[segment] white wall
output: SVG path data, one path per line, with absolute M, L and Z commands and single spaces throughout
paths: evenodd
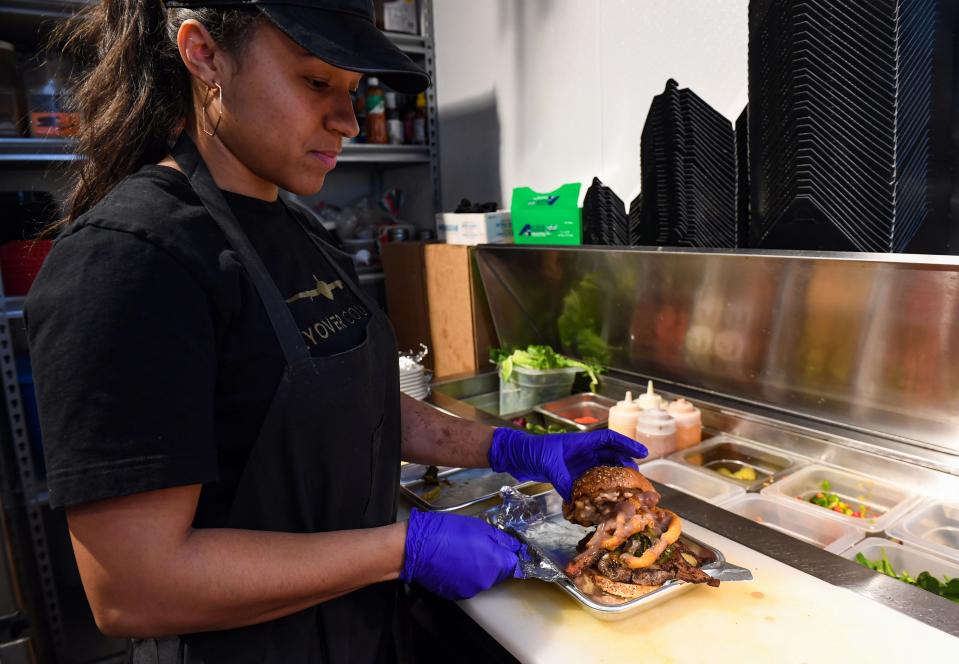
M 689 87 L 733 122 L 747 102 L 747 0 L 433 0 L 434 6 L 441 165 L 444 208 L 450 210 L 463 195 L 474 200 L 496 198 L 507 206 L 513 186 L 529 186 L 544 192 L 567 182 L 581 181 L 587 188 L 593 176 L 598 176 L 628 203 L 640 189 L 639 145 L 642 128 L 652 97 L 662 91 L 668 78 L 675 78 L 681 87 Z

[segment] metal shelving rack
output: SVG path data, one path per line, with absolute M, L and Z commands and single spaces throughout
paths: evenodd
M 0 138 L 0 165 L 7 168 L 12 167 L 21 168 L 25 165 L 34 164 L 44 165 L 77 160 L 80 156 L 72 152 L 73 140 L 65 138 Z M 337 162 L 352 164 L 377 164 L 381 165 L 427 163 L 431 162 L 430 146 L 404 145 L 345 144 Z
M 65 609 L 60 600 L 48 531 L 48 492 L 44 481 L 38 474 L 27 429 L 15 363 L 13 323 L 22 318 L 24 297 L 5 295 L 0 274 L 0 368 L 7 426 L 0 424 L 0 528 L 7 537 L 6 549 L 12 553 L 9 570 L 21 610 L 0 617 L 0 661 L 20 664 L 38 661 L 79 662 L 64 628 Z M 353 168 L 371 169 L 371 189 L 379 189 L 384 169 L 416 166 L 429 169 L 434 212 L 440 209 L 440 181 L 436 98 L 434 87 L 427 91 L 428 145 L 389 145 L 345 144 L 338 162 Z M 73 152 L 73 140 L 60 138 L 0 138 L 0 188 L 5 176 L 30 174 L 39 180 L 49 171 L 81 157 Z M 5 24 L 5 31 L 35 36 L 40 29 L 79 10 L 93 0 L 0 0 L 0 18 Z M 432 0 L 419 0 L 421 35 L 386 32 L 387 36 L 403 51 L 420 61 L 435 83 L 435 69 Z M 123 652 L 82 662 L 103 664 L 123 661 Z M 361 282 L 382 278 L 381 273 L 361 275 Z M 0 556 L 0 576 L 4 573 Z

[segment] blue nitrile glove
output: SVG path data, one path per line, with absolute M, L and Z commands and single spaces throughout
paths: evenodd
M 495 429 L 488 457 L 490 468 L 497 472 L 507 472 L 522 481 L 550 482 L 565 501 L 569 501 L 573 482 L 584 472 L 597 465 L 605 465 L 637 467 L 632 458 L 644 458 L 649 453 L 645 446 L 619 433 L 605 429 L 582 433 L 571 433 L 536 435 L 504 427 Z
M 400 577 L 404 582 L 415 582 L 433 593 L 450 600 L 468 598 L 508 578 L 523 578 L 519 558 L 526 555 L 523 545 L 513 537 L 476 518 L 438 512 L 423 512 L 413 508 L 408 523 L 404 564 Z

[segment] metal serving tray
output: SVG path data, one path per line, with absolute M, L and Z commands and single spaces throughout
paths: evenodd
M 582 591 L 562 570 L 576 554 L 576 545 L 585 535 L 588 529 L 568 522 L 562 515 L 562 499 L 554 490 L 528 497 L 505 489 L 503 504 L 485 511 L 482 516 L 487 522 L 516 536 L 527 545 L 534 560 L 532 565 L 546 573 L 535 577 L 553 582 L 582 605 L 585 610 L 598 619 L 610 621 L 621 620 L 648 609 L 692 589 L 698 585 L 677 581 L 671 581 L 639 598 L 612 603 L 598 599 Z M 685 534 L 680 538 L 695 556 L 709 561 L 700 567 L 710 575 L 723 581 L 752 580 L 750 570 L 727 563 L 721 551 Z
M 695 447 L 679 451 L 669 456 L 673 460 L 714 472 L 720 478 L 743 487 L 748 491 L 756 491 L 801 466 L 802 462 L 797 459 L 772 448 L 768 448 L 750 441 L 742 441 L 726 435 L 718 435 Z M 756 473 L 756 480 L 740 480 L 720 473 L 721 468 L 733 472 L 749 467 Z
M 439 485 L 424 482 L 423 477 L 429 466 L 420 464 L 409 463 L 401 467 L 400 489 L 402 494 L 418 506 L 431 511 L 454 511 L 466 508 L 497 496 L 502 487 L 507 486 L 518 488 L 530 486 L 535 482 L 520 482 L 507 473 L 496 473 L 488 468 L 470 469 L 440 466 L 438 470 Z
M 609 417 L 609 409 L 616 404 L 615 400 L 590 392 L 570 396 L 543 404 L 534 408 L 535 411 L 581 431 L 587 431 L 607 426 Z M 576 418 L 591 417 L 596 419 L 596 423 L 586 424 L 576 422 Z
M 505 419 L 504 422 L 512 426 L 528 433 L 535 433 L 526 426 L 528 424 L 535 424 L 544 428 L 550 426 L 561 429 L 564 432 L 577 432 L 576 428 L 567 424 L 546 416 L 539 412 L 535 411 L 528 412 L 514 415 Z

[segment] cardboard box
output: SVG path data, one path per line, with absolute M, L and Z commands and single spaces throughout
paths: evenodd
M 388 313 L 397 335 L 399 349 L 416 347 L 422 340 L 431 351 L 426 360 L 427 367 L 433 371 L 435 380 L 466 373 L 475 373 L 489 368 L 489 348 L 498 344 L 487 301 L 471 246 L 399 242 L 385 245 L 383 251 Z
M 475 260 L 473 247 L 438 244 L 428 244 L 424 249 L 428 306 L 435 374 L 438 379 L 464 373 L 472 373 L 489 368 L 489 347 L 498 343 L 485 293 Z
M 514 241 L 518 244 L 547 245 L 582 245 L 582 234 L 581 211 L 579 204 L 580 183 L 565 184 L 555 191 L 544 193 L 536 192 L 527 187 L 515 188 L 512 195 L 511 212 L 513 225 Z
M 511 220 L 511 215 L 509 211 L 498 211 L 491 213 L 441 213 L 436 216 L 438 239 L 449 244 L 464 245 L 471 245 L 501 243 L 513 243 L 513 232 Z
M 383 4 L 383 24 L 384 30 L 414 34 L 419 34 L 416 0 L 386 0 Z

